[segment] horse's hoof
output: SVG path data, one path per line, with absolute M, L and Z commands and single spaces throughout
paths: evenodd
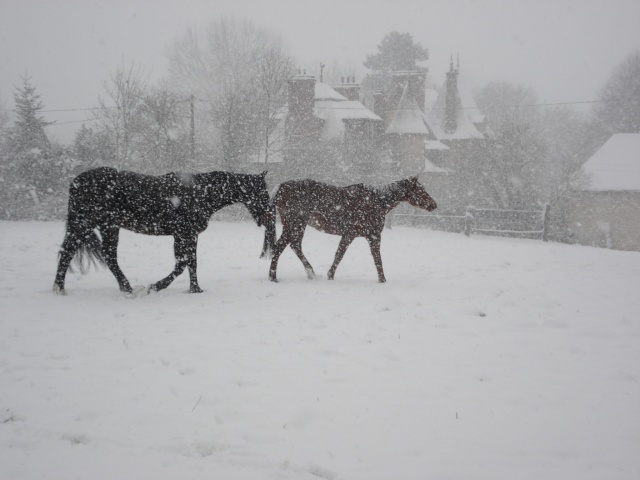
M 189 293 L 202 293 L 205 291 L 198 287 L 193 287 L 189 289 Z
M 147 287 L 139 285 L 141 286 L 136 286 L 132 289 L 129 291 L 123 290 L 123 294 L 124 294 L 126 298 L 134 299 L 135 298 L 139 298 L 148 295 L 150 292 L 150 287 Z
M 384 278 L 380 278 L 379 281 L 379 283 L 385 283 L 386 281 L 386 279 Z
M 64 288 L 59 286 L 58 284 L 54 284 L 52 290 L 54 294 L 64 296 L 66 295 L 66 292 Z

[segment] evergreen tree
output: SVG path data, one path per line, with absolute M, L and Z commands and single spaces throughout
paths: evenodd
M 640 50 L 631 54 L 620 64 L 615 68 L 599 96 L 602 103 L 595 105 L 594 112 L 596 120 L 604 131 L 609 135 L 616 133 L 640 133 Z
M 29 76 L 25 75 L 22 79 L 23 83 L 14 94 L 14 100 L 15 104 L 14 111 L 17 117 L 11 135 L 11 149 L 14 154 L 27 151 L 36 148 L 44 151 L 50 148 L 50 143 L 45 133 L 44 128 L 53 122 L 47 122 L 38 114 L 44 107 L 39 94 L 36 93 L 36 88 L 31 84 L 31 80 Z
M 49 209 L 52 200 L 57 200 L 59 195 L 68 187 L 68 180 L 73 168 L 73 163 L 64 150 L 50 143 L 45 133 L 45 127 L 50 124 L 39 113 L 45 107 L 29 76 L 24 76 L 22 80 L 22 85 L 16 89 L 14 96 L 16 119 L 12 128 L 7 130 L 6 146 L 3 150 L 0 167 L 0 218 L 9 219 L 36 218 L 53 218 L 52 215 L 58 215 L 56 210 Z
M 401 33 L 394 31 L 385 36 L 378 48 L 378 53 L 371 55 L 367 55 L 366 60 L 363 65 L 374 72 L 386 72 L 404 70 L 413 70 L 417 68 L 417 62 L 427 60 L 428 58 L 428 49 L 422 47 L 420 43 L 414 43 L 413 36 L 409 33 Z

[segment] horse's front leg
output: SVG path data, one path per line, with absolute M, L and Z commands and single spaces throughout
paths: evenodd
M 356 237 L 349 235 L 343 235 L 340 242 L 332 265 L 328 272 L 327 276 L 330 281 L 334 279 L 335 272 L 345 253 L 347 249 L 354 239 Z
M 62 295 L 66 294 L 64 286 L 66 274 L 71 261 L 76 253 L 79 242 L 76 235 L 71 232 L 71 226 L 67 224 L 67 229 L 63 243 L 59 252 L 58 260 L 58 265 L 55 279 L 53 287 L 53 292 Z
M 380 283 L 384 283 L 386 281 L 382 265 L 381 255 L 380 251 L 381 233 L 376 233 L 371 235 L 367 236 L 367 240 L 370 246 L 370 248 L 374 261 L 378 274 L 378 278 Z
M 178 236 L 174 236 L 174 253 L 176 261 L 174 269 L 169 275 L 148 287 L 148 291 L 159 291 L 168 287 L 174 280 L 177 277 L 183 272 L 188 263 L 188 259 L 189 243 L 188 239 Z M 189 291 L 193 291 L 192 289 L 193 285 L 192 284 Z M 197 286 L 197 280 L 196 282 L 196 288 Z M 198 291 L 200 291 L 198 286 Z
M 119 240 L 119 226 L 108 226 L 106 227 L 100 227 L 99 229 L 102 236 L 102 248 L 105 262 L 117 281 L 122 292 L 131 293 L 132 289 L 129 282 L 120 268 L 117 259 L 117 251 Z

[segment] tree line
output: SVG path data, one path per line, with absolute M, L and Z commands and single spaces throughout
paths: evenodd
M 156 84 L 150 85 L 141 66 L 121 64 L 104 83 L 104 92 L 91 112 L 91 120 L 79 128 L 71 145 L 65 146 L 50 141 L 44 131 L 48 125 L 41 113 L 45 106 L 30 76 L 25 75 L 14 93 L 14 122 L 10 123 L 9 109 L 0 96 L 0 219 L 60 219 L 66 210 L 66 191 L 71 178 L 86 169 L 102 165 L 154 174 L 175 170 L 198 171 L 217 169 L 242 170 L 251 162 L 275 154 L 282 145 L 275 137 L 274 130 L 287 99 L 287 83 L 295 71 L 295 61 L 287 53 L 279 36 L 248 21 L 223 18 L 200 30 L 191 29 L 174 41 L 169 51 L 168 76 Z M 491 151 L 482 167 L 487 189 L 493 192 L 493 202 L 506 208 L 520 208 L 560 198 L 575 179 L 572 174 L 613 133 L 640 132 L 640 52 L 634 52 L 615 69 L 590 112 L 580 113 L 567 106 L 536 108 L 536 93 L 529 87 L 496 81 L 485 86 L 474 95 L 480 109 L 487 117 L 494 136 Z M 413 68 L 427 57 L 427 51 L 414 41 L 411 35 L 392 32 L 383 38 L 376 54 L 368 55 L 363 64 L 374 74 L 381 71 Z M 332 74 L 338 79 L 340 67 L 334 67 Z

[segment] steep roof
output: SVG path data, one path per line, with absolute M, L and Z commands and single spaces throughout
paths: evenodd
M 589 186 L 584 190 L 595 191 L 640 191 L 640 134 L 615 134 L 582 166 L 582 171 L 587 174 L 590 180 Z
M 439 167 L 433 164 L 429 159 L 425 157 L 423 172 L 428 173 L 448 173 L 448 170 Z
M 484 120 L 484 115 L 481 114 L 466 82 L 465 76 L 461 74 L 458 67 L 457 74 L 457 88 L 454 94 L 457 99 L 458 107 L 456 110 L 456 121 L 457 127 L 455 131 L 450 133 L 445 131 L 444 126 L 446 106 L 447 86 L 447 81 L 439 92 L 435 101 L 426 106 L 427 119 L 436 136 L 441 140 L 481 139 L 485 137 L 476 126 Z
M 322 82 L 316 81 L 315 85 L 314 96 L 315 101 L 323 100 L 338 101 L 347 101 L 348 99 L 339 93 L 326 83 Z
M 415 134 L 430 135 L 429 130 L 425 123 L 423 113 L 418 104 L 415 98 L 411 93 L 408 82 L 405 87 L 399 102 L 395 109 L 390 110 L 389 118 L 389 122 L 385 133 L 390 134 Z

